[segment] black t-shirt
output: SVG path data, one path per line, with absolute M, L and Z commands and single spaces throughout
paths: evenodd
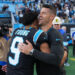
M 34 60 L 34 58 L 32 56 L 28 55 L 26 55 L 20 52 L 17 46 L 18 46 L 18 43 L 22 43 L 20 42 L 25 43 L 26 43 L 25 40 L 29 40 L 32 44 L 34 47 L 34 48 L 38 45 L 36 44 L 40 42 L 41 39 L 42 41 L 45 40 L 44 36 L 45 38 L 45 33 L 41 30 L 37 30 L 33 28 L 26 30 L 19 28 L 20 29 L 16 29 L 13 34 L 10 46 L 10 50 L 8 54 L 8 58 L 7 61 L 8 59 L 7 64 L 7 75 L 33 75 Z
M 50 49 L 51 54 L 50 52 L 50 54 L 44 53 L 38 50 L 35 50 L 33 54 L 33 56 L 37 59 L 39 60 L 36 62 L 37 70 L 37 75 L 64 75 L 63 67 L 60 68 L 59 65 L 64 54 L 64 49 L 63 44 L 62 40 L 63 41 L 61 34 L 56 30 L 54 28 L 50 28 L 47 33 L 48 37 L 48 42 Z

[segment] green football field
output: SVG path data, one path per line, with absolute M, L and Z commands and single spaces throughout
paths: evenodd
M 65 75 L 75 75 L 75 57 L 73 57 L 73 47 L 71 46 L 69 46 L 69 54 L 68 59 L 69 57 L 68 63 L 71 65 L 69 67 L 65 67 L 66 71 L 67 74 Z
M 67 67 L 65 65 L 66 75 L 75 75 L 75 57 L 73 57 L 73 52 L 72 54 L 73 50 L 73 47 L 71 46 L 69 46 L 69 50 L 68 63 L 71 65 Z M 36 70 L 34 70 L 34 75 L 38 75 L 36 73 Z

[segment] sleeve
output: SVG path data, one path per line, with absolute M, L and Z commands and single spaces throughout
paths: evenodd
M 44 31 L 43 33 L 43 30 L 38 30 L 35 34 L 33 38 L 33 42 L 37 47 L 37 45 L 40 46 L 40 44 L 46 41 L 47 41 L 47 35 Z
M 58 65 L 59 63 L 58 62 L 58 58 L 57 60 L 58 57 L 53 53 L 48 54 L 46 53 L 40 52 L 40 51 L 35 49 L 33 53 L 33 56 L 37 59 L 45 63 L 49 64 Z
M 59 66 L 60 63 L 64 53 L 64 48 L 60 37 L 58 40 L 56 36 L 57 35 L 51 34 L 55 36 L 54 37 L 53 36 L 51 40 L 52 42 L 48 44 L 52 47 L 50 47 L 51 53 L 49 54 L 41 52 L 38 50 L 34 50 L 33 55 L 35 58 L 39 60 L 48 64 L 52 64 L 58 66 Z M 58 33 L 57 36 L 59 36 Z M 49 36 L 48 35 L 48 37 L 49 37 Z M 49 40 L 48 39 L 48 41 L 49 41 Z M 55 40 L 55 41 L 54 42 L 54 40 Z

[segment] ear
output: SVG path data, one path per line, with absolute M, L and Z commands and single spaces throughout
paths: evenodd
M 56 15 L 53 14 L 52 13 L 50 18 L 53 22 L 53 20 L 55 16 Z

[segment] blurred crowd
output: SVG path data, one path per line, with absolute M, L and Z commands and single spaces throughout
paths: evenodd
M 12 8 L 11 5 L 6 3 L 7 4 L 2 5 L 4 6 L 0 8 L 3 8 L 5 11 L 5 9 L 12 12 L 14 15 L 17 21 L 19 21 L 19 17 L 23 17 L 23 15 L 26 9 L 28 10 L 32 9 L 31 10 L 35 11 L 40 12 L 40 10 L 43 4 L 47 4 L 52 5 L 56 8 L 57 12 L 57 17 L 58 15 L 61 19 L 63 24 L 64 23 L 75 23 L 75 1 L 73 0 L 1 0 L 3 1 L 7 1 L 12 2 Z
M 27 11 L 31 11 L 29 10 L 36 11 L 37 11 L 39 14 L 43 4 L 53 5 L 51 6 L 55 7 L 57 16 L 59 16 L 61 20 L 61 23 L 68 23 L 75 24 L 75 0 L 0 0 L 0 11 L 4 12 L 8 12 L 9 11 L 11 13 L 12 17 L 12 25 L 15 26 L 14 24 L 17 24 L 18 27 L 19 25 L 21 22 L 20 22 L 26 10 Z M 10 43 L 10 39 L 12 39 L 10 37 L 12 36 L 13 30 L 12 28 L 9 28 L 9 33 L 6 35 L 0 38 L 0 39 L 4 39 L 5 40 L 0 42 L 3 42 L 1 46 L 6 45 L 5 42 L 6 44 L 7 42 Z M 59 28 L 60 31 L 60 26 L 59 22 L 58 24 L 53 24 L 56 26 L 56 28 Z M 1 64 L 0 68 L 1 66 L 2 68 L 2 66 L 7 63 L 4 62 L 0 62 L 3 63 L 5 63 L 3 64 Z M 67 58 L 65 62 L 66 64 L 68 61 L 68 55 Z M 75 51 L 74 53 L 73 51 L 74 55 L 72 56 L 75 56 Z M 7 44 L 8 46 L 5 47 L 8 47 L 10 45 L 8 44 Z M 75 43 L 74 45 L 74 50 L 75 48 Z M 63 28 L 65 27 L 62 27 L 63 31 L 64 29 Z M 0 61 L 4 61 L 5 60 L 0 60 Z M 74 32 L 73 36 L 74 38 L 74 34 L 75 34 Z M 55 19 L 55 22 L 54 23 L 57 21 Z M 5 48 L 4 48 L 5 50 L 7 49 Z M 70 66 L 70 64 L 67 65 Z M 59 26 L 59 27 L 57 27 L 57 26 Z M 66 31 L 65 32 L 66 34 Z

